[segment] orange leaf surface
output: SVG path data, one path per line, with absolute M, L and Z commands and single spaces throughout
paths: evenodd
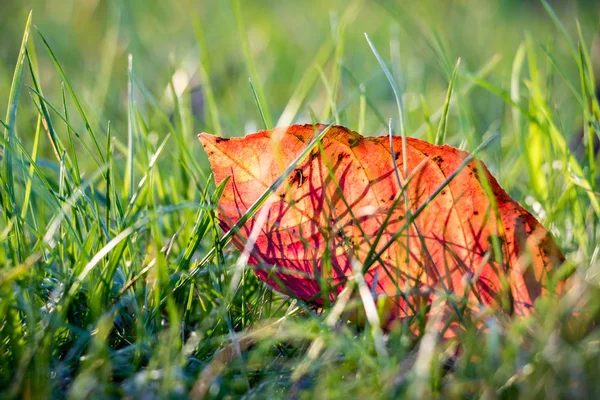
M 402 138 L 393 138 L 394 155 L 390 148 L 389 137 L 364 137 L 343 127 L 334 126 L 324 135 L 320 146 L 315 147 L 268 199 L 261 219 L 258 213 L 244 225 L 234 239 L 236 246 L 242 250 L 253 230 L 255 242 L 250 259 L 258 276 L 279 291 L 307 300 L 321 301 L 325 292 L 332 298 L 342 290 L 344 283 L 354 274 L 353 265 L 370 266 L 364 273 L 366 283 L 377 295 L 384 294 L 396 300 L 397 308 L 394 317 L 401 318 L 415 312 L 410 304 L 416 293 L 429 293 L 443 289 L 459 297 L 468 296 L 469 306 L 490 305 L 521 315 L 527 314 L 535 299 L 542 293 L 548 272 L 565 260 L 549 234 L 533 216 L 503 190 L 482 163 L 471 160 L 435 197 L 429 198 L 462 164 L 468 153 L 446 145 L 438 146 L 413 138 L 407 138 L 406 155 L 402 156 Z M 217 184 L 231 175 L 219 203 L 219 217 L 222 228 L 228 231 L 307 146 L 317 131 L 325 129 L 323 125 L 294 125 L 272 131 L 261 131 L 242 138 L 222 138 L 207 134 L 198 136 L 208 155 Z M 407 223 L 407 217 L 426 204 L 418 216 Z M 501 247 L 502 257 L 494 256 L 493 242 Z M 406 159 L 409 181 L 405 186 L 403 159 Z M 493 195 L 492 202 L 486 193 L 485 179 Z

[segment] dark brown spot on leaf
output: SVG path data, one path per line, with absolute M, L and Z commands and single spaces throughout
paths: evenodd
M 307 142 L 306 141 L 304 136 L 300 134 L 294 134 L 294 135 L 297 139 L 303 143 Z
M 298 187 L 301 187 L 305 181 L 305 178 L 303 174 L 303 170 L 299 168 L 296 168 L 292 173 L 289 178 L 289 184 L 292 185 L 297 184 Z
M 355 147 L 359 145 L 361 140 L 361 137 L 357 136 L 350 136 L 348 139 L 348 144 L 351 148 Z

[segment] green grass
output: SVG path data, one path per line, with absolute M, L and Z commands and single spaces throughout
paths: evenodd
M 1 397 L 57 398 L 182 397 L 204 394 L 210 397 L 323 398 L 422 396 L 465 397 L 596 397 L 600 391 L 600 334 L 595 323 L 600 313 L 600 177 L 593 139 L 600 137 L 600 107 L 594 95 L 598 53 L 592 46 L 599 7 L 584 2 L 524 4 L 517 2 L 425 2 L 417 7 L 389 1 L 280 4 L 276 2 L 215 2 L 207 5 L 185 0 L 168 7 L 158 0 L 136 3 L 72 1 L 59 8 L 44 0 L 33 1 L 33 16 L 16 0 L 1 6 L 0 105 L 7 110 L 0 122 L 0 383 Z M 365 325 L 347 322 L 347 313 L 374 306 L 357 278 L 357 294 L 319 308 L 272 291 L 256 277 L 230 242 L 235 232 L 223 233 L 217 223 L 215 207 L 224 185 L 216 188 L 196 134 L 203 131 L 229 136 L 314 119 L 327 124 L 335 122 L 369 135 L 394 133 L 448 143 L 478 153 L 509 193 L 531 211 L 553 234 L 568 261 L 557 273 L 571 278 L 573 288 L 559 299 L 539 299 L 534 316 L 518 320 L 491 318 L 481 331 L 469 325 L 459 341 L 442 341 L 430 332 L 413 339 L 402 326 L 382 333 L 369 312 Z M 257 213 L 265 196 L 246 215 Z M 203 106 L 195 105 L 200 92 Z

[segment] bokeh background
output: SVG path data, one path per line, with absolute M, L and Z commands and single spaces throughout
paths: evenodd
M 169 109 L 169 83 L 173 81 L 178 91 L 190 90 L 193 95 L 193 132 L 211 129 L 206 124 L 202 87 L 204 78 L 210 81 L 227 135 L 238 135 L 261 125 L 250 86 L 240 35 L 246 35 L 268 106 L 277 121 L 304 75 L 314 67 L 320 50 L 330 41 L 337 44 L 336 29 L 342 20 L 347 23 L 341 48 L 344 70 L 340 104 L 349 103 L 346 115 L 351 115 L 359 102 L 348 95 L 355 81 L 363 83 L 369 96 L 385 118 L 396 117 L 392 92 L 363 35 L 367 32 L 394 72 L 404 93 L 409 133 L 423 123 L 422 98 L 433 112 L 443 103 L 450 74 L 457 58 L 461 57 L 461 71 L 474 73 L 493 61 L 487 79 L 502 88 L 509 90 L 511 66 L 518 47 L 529 36 L 542 62 L 548 63 L 543 47 L 553 54 L 568 79 L 578 82 L 577 67 L 565 43 L 540 2 L 514 0 L 481 2 L 476 0 L 408 2 L 394 1 L 241 1 L 239 7 L 245 30 L 241 33 L 231 1 L 166 1 L 36 0 L 2 0 L 0 7 L 2 38 L 0 42 L 0 94 L 8 92 L 27 12 L 33 10 L 35 26 L 47 39 L 76 90 L 101 127 L 111 120 L 117 135 L 124 133 L 128 55 L 132 53 L 136 77 Z M 588 43 L 592 44 L 599 18 L 597 1 L 551 1 L 556 14 L 575 38 L 577 20 Z M 474 129 L 481 133 L 506 113 L 503 100 L 475 87 L 461 103 Z M 53 68 L 51 59 L 42 52 L 39 58 L 42 85 L 49 100 L 59 100 L 61 79 Z M 551 85 L 552 99 L 563 115 L 570 117 L 579 113 L 563 81 L 556 79 Z M 309 108 L 314 111 L 323 106 L 326 92 L 318 78 L 298 120 L 309 120 Z M 576 131 L 580 120 L 564 117 L 565 132 Z M 382 127 L 371 113 L 367 113 L 369 133 Z M 458 78 L 457 89 L 469 83 L 467 78 Z M 8 96 L 0 96 L 0 109 L 5 109 Z M 342 121 L 356 129 L 355 122 L 349 117 Z M 335 66 L 330 62 L 320 64 L 327 71 Z M 34 32 L 36 47 L 42 48 L 39 36 Z M 202 64 L 209 74 L 203 77 L 199 70 Z M 205 46 L 199 43 L 199 31 L 204 37 Z

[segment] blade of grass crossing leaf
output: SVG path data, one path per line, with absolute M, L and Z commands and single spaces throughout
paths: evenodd
M 497 135 L 493 134 L 487 138 L 468 156 L 467 156 L 455 171 L 448 175 L 442 184 L 432 192 L 412 214 L 410 219 L 407 218 L 406 221 L 392 237 L 379 251 L 375 256 L 366 260 L 363 271 L 368 270 L 373 264 L 377 258 L 382 256 L 389 247 L 401 237 L 409 226 L 423 211 L 434 198 L 475 158 L 478 153 L 488 146 Z
M 398 111 L 400 134 L 401 132 L 402 148 L 403 172 L 404 179 L 408 178 L 407 146 L 406 133 L 404 127 L 404 117 L 402 99 L 400 92 L 392 74 L 386 65 L 383 59 L 378 52 L 366 33 L 364 34 L 368 44 L 385 74 L 392 89 L 395 98 Z M 403 195 L 406 213 L 405 219 L 411 220 L 411 212 L 412 208 L 409 203 L 409 199 L 404 189 L 404 186 L 399 182 Z M 390 121 L 389 126 L 390 148 L 394 155 L 393 142 L 392 138 L 393 134 Z M 399 172 L 396 163 L 395 157 L 393 157 L 395 169 L 399 181 L 401 181 Z M 410 248 L 410 236 L 406 234 L 406 244 L 407 248 Z M 407 257 L 406 262 L 408 262 L 409 252 L 407 252 L 406 257 Z M 372 247 L 370 252 L 374 250 L 375 244 Z
M 392 210 L 396 207 L 397 203 L 401 197 L 404 201 L 404 209 L 409 210 L 406 214 L 406 219 L 410 220 L 412 206 L 410 205 L 407 188 L 413 177 L 427 160 L 425 158 L 412 172 L 413 176 L 408 176 L 403 180 L 400 174 L 395 156 L 391 156 L 397 181 L 400 191 L 389 210 L 383 223 L 382 223 L 374 242 L 370 247 L 368 254 L 366 258 L 368 260 L 372 255 L 376 255 L 375 250 L 392 214 Z M 414 222 L 414 228 L 420 240 L 422 248 L 427 256 L 432 261 L 432 265 L 438 276 L 441 276 L 426 245 L 424 238 L 416 222 Z M 407 279 L 405 288 L 400 288 L 398 284 L 400 281 L 400 273 L 399 269 L 395 269 L 396 275 L 392 278 L 396 284 L 397 296 L 404 296 L 410 289 L 411 284 Z M 395 154 L 393 143 L 392 126 L 391 118 L 388 127 L 388 132 L 391 155 Z M 410 248 L 410 238 L 407 234 L 406 241 L 406 249 Z M 415 310 L 406 297 L 406 304 L 410 307 L 412 312 L 415 313 Z M 384 269 L 388 275 L 392 275 L 387 270 L 386 266 L 382 263 Z M 441 281 L 445 291 L 448 292 L 448 287 Z M 408 253 L 405 262 L 408 263 Z M 455 304 L 452 305 L 456 308 Z
M 365 32 L 365 37 L 371 49 L 388 80 L 394 94 L 398 111 L 399 125 L 402 143 L 403 177 L 408 178 L 409 170 L 408 172 L 407 149 L 407 145 L 406 134 L 404 126 L 404 117 L 402 99 L 401 94 L 392 74 L 366 33 Z M 405 219 L 410 220 L 411 218 L 411 212 L 412 208 L 409 203 L 409 199 L 406 192 L 402 190 L 405 206 L 406 214 Z M 392 154 L 396 154 L 393 148 L 393 132 L 391 126 L 391 120 L 390 118 L 389 129 L 390 147 Z M 395 157 L 393 158 L 395 169 L 399 182 L 400 188 L 405 189 L 402 184 Z M 406 244 L 407 248 L 410 248 L 410 236 L 406 234 Z M 407 256 L 406 262 L 408 262 L 409 253 L 407 251 L 406 258 Z
M 401 190 L 402 196 L 404 200 L 404 208 L 406 211 L 406 218 L 410 220 L 410 216 L 412 208 L 410 204 L 406 183 L 402 178 L 397 165 L 397 161 L 395 155 L 396 154 L 393 143 L 392 119 L 390 118 L 388 126 L 388 132 L 390 148 L 390 153 L 398 185 Z M 406 235 L 406 248 L 410 250 L 410 235 Z M 400 281 L 400 270 L 396 269 L 395 283 Z M 408 266 L 409 260 L 409 252 L 407 252 L 405 261 Z M 403 151 L 406 151 L 405 137 L 403 139 Z M 408 177 L 408 171 L 405 165 L 405 178 L 406 180 Z M 397 288 L 396 288 L 399 295 L 401 291 L 398 286 Z M 406 163 L 406 155 L 402 158 Z M 383 225 L 384 230 L 386 225 Z M 417 232 L 419 233 L 417 227 Z
M 454 86 L 456 80 L 457 74 L 460 64 L 460 57 L 455 66 L 449 83 L 447 92 L 443 108 L 443 111 L 434 143 L 437 145 L 443 145 L 446 141 L 446 136 L 448 117 L 450 105 L 451 100 Z
M 328 162 L 326 157 L 323 158 L 329 178 L 336 185 L 335 189 L 338 193 L 340 198 L 347 210 L 352 221 L 356 221 L 355 225 L 359 232 L 362 241 L 369 244 L 370 254 L 372 255 L 380 238 L 379 234 L 371 244 L 371 239 L 362 228 L 361 224 L 357 222 L 360 220 L 355 214 L 344 195 L 342 188 L 336 178 L 334 173 L 335 167 Z M 393 277 L 382 258 L 378 260 L 388 277 L 397 279 L 397 276 Z M 385 220 L 382 224 L 382 227 L 387 226 L 393 210 L 397 204 L 394 202 Z M 350 240 L 344 234 L 343 239 L 350 252 L 355 251 Z M 297 239 L 303 243 L 307 248 L 311 245 L 300 233 Z M 335 209 L 335 204 L 326 196 L 327 203 L 331 210 Z M 328 285 L 321 290 L 325 293 L 323 297 L 327 298 L 327 292 L 333 289 Z M 401 191 L 398 198 L 402 198 L 406 199 L 406 197 L 402 195 L 404 193 L 404 186 L 401 185 Z M 325 151 L 321 143 L 318 143 L 319 150 L 323 155 Z M 385 229 L 380 228 L 379 232 L 383 232 Z M 395 168 L 397 175 L 399 169 Z M 407 303 L 410 308 L 412 306 L 408 303 Z M 391 154 L 394 154 L 393 150 Z
M 233 237 L 246 222 L 253 217 L 255 213 L 259 210 L 266 201 L 272 194 L 286 179 L 294 170 L 299 163 L 304 160 L 313 149 L 331 128 L 331 124 L 322 131 L 316 135 L 306 147 L 298 156 L 284 171 L 272 185 L 267 188 L 263 193 L 248 209 L 244 215 L 242 215 L 235 225 L 224 234 L 220 241 L 221 247 L 229 243 Z M 215 248 L 213 247 L 190 273 L 192 276 L 209 261 L 215 256 Z
M 490 208 L 488 212 L 492 213 L 492 215 L 498 228 L 498 233 L 504 238 L 506 234 L 500 213 L 496 197 L 486 175 L 484 175 L 479 181 L 490 203 Z M 503 254 L 510 254 L 505 240 L 503 242 L 497 235 L 491 235 L 490 239 L 491 241 L 494 259 L 498 269 L 502 268 L 501 266 L 505 264 L 505 260 L 503 258 Z M 503 303 L 507 301 L 512 302 L 512 296 L 510 290 L 510 284 L 506 275 L 501 271 L 497 271 L 498 276 L 500 277 L 501 287 L 503 294 L 500 298 Z M 506 311 L 512 312 L 512 304 L 502 304 Z M 483 171 L 483 166 L 479 160 L 476 160 L 479 169 Z M 505 252 L 502 251 L 502 246 L 505 246 Z
M 251 50 L 246 29 L 244 24 L 243 15 L 241 9 L 240 0 L 231 0 L 231 3 L 240 40 L 240 45 L 242 48 L 246 65 L 250 78 L 256 86 L 256 90 L 258 102 L 262 107 L 259 106 L 263 111 L 265 122 L 266 120 L 267 129 L 273 128 L 273 122 L 266 97 L 262 85 Z

